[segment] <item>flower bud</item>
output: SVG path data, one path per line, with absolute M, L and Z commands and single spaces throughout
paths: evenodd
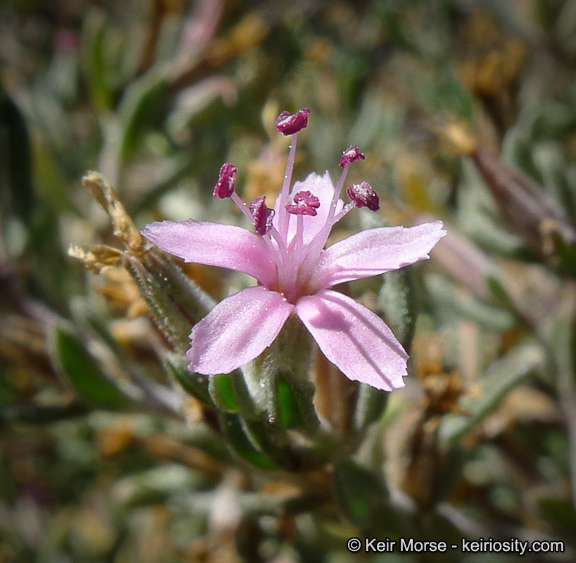
M 218 198 L 225 199 L 230 197 L 234 193 L 237 171 L 236 167 L 230 163 L 225 163 L 220 169 L 218 181 L 214 189 L 213 198 Z
M 291 114 L 287 111 L 283 111 L 276 120 L 275 125 L 275 129 L 286 136 L 296 134 L 307 126 L 308 118 L 310 111 L 309 109 L 302 109 L 294 114 Z

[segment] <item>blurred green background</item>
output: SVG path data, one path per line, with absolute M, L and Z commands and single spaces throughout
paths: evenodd
M 411 538 L 459 542 L 461 537 L 565 541 L 565 554 L 527 555 L 523 561 L 573 561 L 576 544 L 576 384 L 574 367 L 576 295 L 576 0 L 370 0 L 354 1 L 126 0 L 3 0 L 0 11 L 0 562 L 344 561 L 515 561 L 517 556 L 460 553 L 352 555 L 345 549 L 348 537 Z M 124 251 L 107 218 L 80 181 L 88 170 L 98 170 L 110 183 L 138 228 L 158 218 L 242 222 L 227 203 L 212 201 L 212 189 L 223 161 L 235 162 L 245 201 L 280 190 L 288 144 L 273 129 L 279 111 L 311 108 L 310 126 L 301 134 L 295 178 L 329 169 L 335 178 L 342 150 L 355 143 L 367 156 L 350 171 L 350 181 L 368 180 L 382 199 L 380 217 L 350 216 L 339 234 L 382 224 L 407 225 L 440 218 L 449 232 L 425 264 L 351 285 L 350 292 L 386 319 L 411 352 L 408 388 L 377 400 L 355 385 L 317 382 L 316 409 L 333 430 L 333 446 L 322 449 L 291 430 L 280 438 L 268 422 L 250 419 L 236 403 L 230 379 L 193 385 L 178 370 L 182 351 L 150 318 L 155 316 L 133 277 L 119 265 L 87 271 L 67 253 L 71 245 L 107 245 Z M 215 269 L 187 265 L 184 272 L 217 301 L 246 282 Z M 292 467 L 266 438 L 266 433 L 308 452 Z M 343 380 L 318 357 L 313 370 Z

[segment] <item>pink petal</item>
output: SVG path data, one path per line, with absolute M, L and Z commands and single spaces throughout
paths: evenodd
M 251 232 L 239 227 L 208 222 L 199 222 L 192 219 L 180 222 L 165 221 L 148 224 L 141 233 L 163 250 L 180 257 L 189 262 L 221 267 L 246 273 L 252 276 L 265 286 L 271 286 L 275 281 L 277 276 L 275 266 L 267 247 L 261 238 Z
M 312 240 L 320 231 L 326 222 L 328 213 L 334 193 L 335 188 L 328 172 L 321 176 L 312 172 L 304 181 L 295 183 L 291 192 L 290 203 L 292 203 L 292 199 L 298 192 L 308 191 L 319 200 L 320 206 L 316 209 L 317 213 L 315 216 L 303 216 L 303 240 L 305 244 L 309 244 Z M 290 214 L 287 240 L 288 238 L 288 245 L 296 233 L 297 217 Z M 273 222 L 274 226 L 278 229 L 280 210 L 276 208 L 279 204 L 279 198 L 277 198 L 275 207 L 276 213 Z M 343 208 L 343 200 L 339 200 L 336 210 L 336 214 Z
M 381 228 L 366 230 L 334 244 L 323 252 L 314 271 L 310 284 L 311 287 L 321 289 L 340 283 L 380 274 L 429 258 L 428 253 L 445 234 L 442 222 L 437 221 L 408 228 L 401 227 Z
M 349 379 L 359 381 L 379 389 L 388 391 L 405 386 L 402 377 L 407 374 L 406 368 L 408 356 L 389 328 L 378 316 L 350 298 L 334 291 L 324 290 L 315 295 L 304 297 L 298 301 L 295 311 L 315 339 L 326 358 L 337 366 Z
M 261 286 L 257 286 L 243 290 L 222 301 L 201 321 L 193 327 L 191 334 L 191 347 L 186 354 L 190 362 L 189 367 L 191 371 L 207 375 L 228 373 L 239 367 L 246 365 L 264 351 L 275 339 L 294 307 L 284 299 L 281 294 L 268 290 Z

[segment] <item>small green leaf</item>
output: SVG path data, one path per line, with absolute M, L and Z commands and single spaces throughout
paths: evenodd
M 26 225 L 30 226 L 34 206 L 36 202 L 33 188 L 30 143 L 29 137 L 24 118 L 17 105 L 0 89 L 0 148 L 4 157 L 5 170 L 0 170 L 0 191 L 5 187 L 1 184 L 6 183 L 10 191 L 10 200 L 13 206 L 13 211 Z
M 68 331 L 57 324 L 53 329 L 51 335 L 51 352 L 55 365 L 71 384 L 75 391 L 82 397 L 97 406 L 108 408 L 120 408 L 128 404 L 129 400 L 100 368 L 96 361 L 89 353 L 82 342 Z
M 373 473 L 350 458 L 340 459 L 335 465 L 333 478 L 336 497 L 344 514 L 355 524 L 363 528 L 369 526 L 373 516 L 379 505 L 388 500 L 388 493 L 380 481 Z
M 511 312 L 487 303 L 472 295 L 465 295 L 459 293 L 455 284 L 436 274 L 431 274 L 425 277 L 426 286 L 431 295 L 437 313 L 442 317 L 453 315 L 470 319 L 486 329 L 496 331 L 504 331 L 509 330 L 515 326 L 516 320 Z
M 558 533 L 572 538 L 576 525 L 576 512 L 571 504 L 561 499 L 550 497 L 537 500 L 537 504 L 539 511 L 547 522 L 552 525 L 554 530 Z
M 66 420 L 86 415 L 87 411 L 86 406 L 78 402 L 73 402 L 68 404 L 58 405 L 42 405 L 26 403 L 14 403 L 2 404 L 0 407 L 0 423 L 5 422 L 9 423 L 16 422 L 25 422 L 31 424 L 44 424 Z
M 158 104 L 167 91 L 168 83 L 164 70 L 153 69 L 132 83 L 127 90 L 118 109 L 120 120 L 120 157 L 122 162 L 126 162 L 133 154 L 138 145 L 143 128 L 150 123 L 151 119 L 156 118 Z
M 88 89 L 93 101 L 98 108 L 103 109 L 110 109 L 112 106 L 112 93 L 110 89 L 108 71 L 108 59 L 105 52 L 106 44 L 106 36 L 107 22 L 103 12 L 96 10 L 92 10 L 85 19 L 85 25 L 82 34 L 82 40 L 83 50 L 82 54 L 83 64 L 86 74 Z
M 481 422 L 492 412 L 511 390 L 525 380 L 530 374 L 544 364 L 544 353 L 539 345 L 531 344 L 520 344 L 490 366 L 480 382 L 480 395 L 476 397 L 469 397 L 464 399 L 461 406 L 469 415 L 447 415 L 443 420 L 440 433 L 443 440 L 449 443 L 454 442 Z

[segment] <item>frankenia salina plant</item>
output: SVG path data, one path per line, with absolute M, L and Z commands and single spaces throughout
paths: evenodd
M 258 284 L 228 297 L 214 307 L 208 315 L 194 326 L 190 335 L 191 346 L 187 353 L 190 371 L 207 375 L 228 373 L 252 361 L 271 345 L 290 316 L 297 315 L 315 340 L 323 354 L 350 379 L 387 391 L 403 387 L 408 355 L 386 324 L 374 313 L 351 298 L 330 288 L 338 284 L 384 273 L 429 258 L 428 253 L 446 233 L 441 222 L 425 223 L 411 228 L 397 227 L 368 229 L 325 248 L 332 227 L 354 207 L 365 207 L 375 212 L 379 207 L 378 196 L 367 182 L 347 187 L 350 203 L 345 204 L 340 198 L 350 164 L 365 157 L 354 145 L 343 152 L 340 162 L 343 171 L 335 187 L 327 171 L 323 176 L 313 173 L 290 189 L 298 132 L 307 125 L 309 110 L 303 109 L 292 115 L 284 111 L 276 121 L 276 129 L 285 135 L 293 135 L 282 189 L 272 210 L 266 206 L 265 197 L 259 197 L 247 206 L 235 191 L 237 169 L 230 163 L 223 164 L 214 193 L 215 198 L 231 198 L 250 222 L 255 232 L 235 226 L 189 220 L 178 222 L 163 221 L 146 225 L 142 234 L 163 250 L 190 262 L 221 267 L 245 273 L 255 278 Z

